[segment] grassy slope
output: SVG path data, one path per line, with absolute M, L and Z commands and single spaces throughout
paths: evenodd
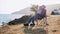
M 44 32 L 46 31 L 43 32 L 45 33 L 41 32 L 39 31 L 44 29 L 40 29 L 40 27 L 41 26 L 35 26 L 34 26 L 32 31 L 31 27 L 28 27 L 31 29 L 27 29 L 27 27 L 25 27 L 21 24 L 22 25 L 14 25 L 8 26 L 0 27 L 0 34 L 41 34 L 39 33 L 43 34 L 47 34 L 47 33 Z M 60 15 L 54 15 L 56 16 L 51 15 L 53 16 L 48 17 L 47 21 L 49 25 L 48 28 L 48 33 L 49 34 L 60 34 Z M 53 30 L 58 30 L 55 32 L 53 32 Z M 38 27 L 39 27 L 38 29 L 37 27 Z

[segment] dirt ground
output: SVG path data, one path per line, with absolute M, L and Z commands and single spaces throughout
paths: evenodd
M 24 24 L 18 25 L 12 25 L 8 26 L 10 25 L 6 26 L 0 27 L 0 34 L 60 34 L 60 15 L 52 15 L 48 17 L 47 18 L 47 23 L 50 24 L 46 26 L 46 25 L 36 25 L 33 27 L 29 26 L 28 28 L 27 26 L 25 27 L 22 25 Z M 41 22 L 37 23 L 39 24 Z M 42 24 L 43 24 L 43 23 L 42 22 Z

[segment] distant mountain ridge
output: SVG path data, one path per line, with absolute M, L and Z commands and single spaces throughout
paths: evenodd
M 11 14 L 32 14 L 33 13 L 30 9 L 30 7 L 26 7 L 28 8 L 25 8 L 19 11 L 17 11 Z M 60 4 L 54 4 L 52 5 L 47 5 L 46 8 L 49 15 L 52 11 L 52 10 L 60 8 Z
M 32 14 L 34 12 L 30 11 L 30 7 L 26 7 L 28 8 L 25 8 L 19 11 L 17 11 L 11 14 Z

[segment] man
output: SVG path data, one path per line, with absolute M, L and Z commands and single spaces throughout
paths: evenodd
M 28 23 L 27 21 L 25 25 L 24 23 L 24 26 L 28 26 L 31 21 L 33 23 L 29 25 L 34 26 L 35 25 L 34 21 L 35 17 L 36 19 L 40 19 L 40 20 L 46 17 L 46 11 L 45 7 L 46 9 L 45 5 L 42 5 L 42 7 L 41 5 L 37 11 L 36 9 L 35 16 L 31 16 L 28 20 Z

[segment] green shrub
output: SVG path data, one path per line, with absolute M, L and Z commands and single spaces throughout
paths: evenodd
M 13 20 L 7 23 L 9 25 L 13 25 L 25 23 L 26 21 L 30 16 L 28 16 L 26 15 L 18 19 Z

